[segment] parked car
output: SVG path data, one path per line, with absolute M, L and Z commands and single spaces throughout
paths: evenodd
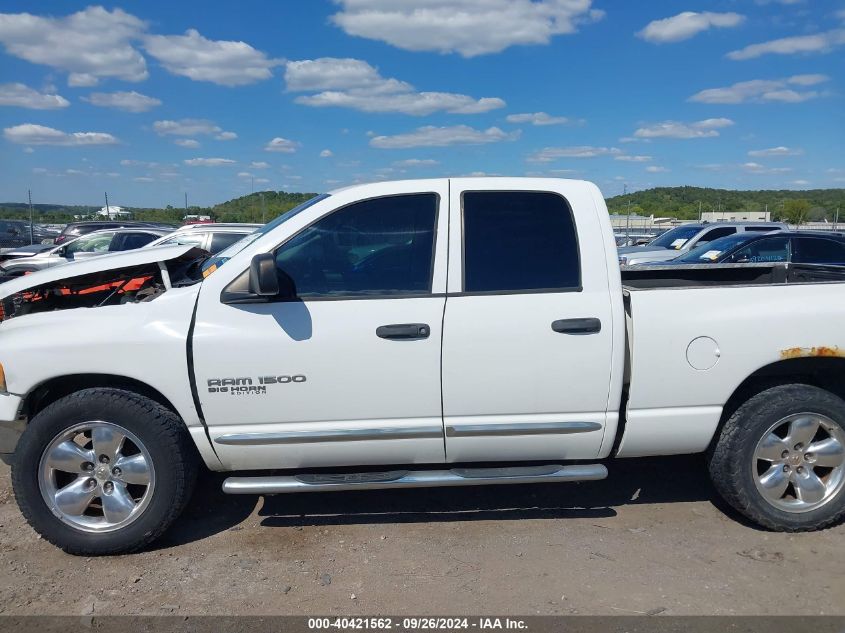
M 845 234 L 831 232 L 780 231 L 767 234 L 758 234 L 747 232 L 727 236 L 699 246 L 682 256 L 660 264 L 681 265 L 686 264 L 791 262 L 798 263 L 837 265 L 845 266 Z
M 722 237 L 747 231 L 752 232 L 767 232 L 789 229 L 785 223 L 736 223 L 721 222 L 717 223 L 686 224 L 675 227 L 644 246 L 623 247 L 618 249 L 619 264 L 630 264 L 667 261 L 687 252 L 695 247 Z
M 98 220 L 94 221 L 87 221 L 75 222 L 67 224 L 62 231 L 55 239 L 55 244 L 62 244 L 77 237 L 96 231 L 106 229 L 129 228 L 147 228 L 160 229 L 164 231 L 173 231 L 176 227 L 170 224 L 164 223 L 127 220 L 113 220 L 101 221 Z
M 154 247 L 164 245 L 191 245 L 202 249 L 212 254 L 216 254 L 234 244 L 245 236 L 254 232 L 263 225 L 259 224 L 219 223 L 209 224 L 194 223 L 183 227 L 150 243 L 147 247 Z
M 12 277 L 23 275 L 55 266 L 104 254 L 130 250 L 143 247 L 166 234 L 164 230 L 149 228 L 128 228 L 125 229 L 102 230 L 87 234 L 66 243 L 35 254 L 29 257 L 23 257 L 4 262 L 0 266 L 0 276 Z
M 19 220 L 0 220 L 0 249 L 15 248 L 32 244 L 40 244 L 42 241 L 51 240 L 56 237 L 57 233 L 49 228 L 39 224 L 30 225 L 29 221 Z
M 767 529 L 792 532 L 830 527 L 845 515 L 845 329 L 845 272 L 811 265 L 775 263 L 753 269 L 697 266 L 624 271 L 619 268 L 605 201 L 597 186 L 582 181 L 502 177 L 413 180 L 353 186 L 314 198 L 214 257 L 190 245 L 143 248 L 35 273 L 0 285 L 0 451 L 11 454 L 14 496 L 29 524 L 45 539 L 73 554 L 88 555 L 135 551 L 161 536 L 184 508 L 200 471 L 251 471 L 225 479 L 226 494 L 259 494 L 596 480 L 606 477 L 618 458 L 703 452 L 714 487 L 737 512 Z
M 0 264 L 6 261 L 32 256 L 50 249 L 54 248 L 54 244 L 38 244 L 21 246 L 14 248 L 5 249 L 0 252 Z

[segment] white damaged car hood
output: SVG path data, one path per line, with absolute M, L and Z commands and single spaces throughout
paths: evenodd
M 150 248 L 145 248 L 124 252 L 108 254 L 78 262 L 71 262 L 25 275 L 0 284 L 0 299 L 4 299 L 18 293 L 53 282 L 67 280 L 95 273 L 150 264 L 163 263 L 183 257 L 192 250 L 202 251 L 191 245 L 175 245 Z

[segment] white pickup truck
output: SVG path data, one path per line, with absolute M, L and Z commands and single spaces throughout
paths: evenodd
M 91 555 L 137 550 L 161 535 L 183 510 L 202 465 L 214 471 L 252 471 L 225 479 L 226 493 L 247 494 L 594 480 L 604 478 L 616 458 L 705 452 L 716 490 L 739 512 L 768 529 L 793 531 L 825 528 L 845 515 L 845 274 L 832 267 L 777 264 L 643 267 L 621 273 L 607 210 L 599 189 L 587 182 L 551 179 L 460 178 L 391 182 L 351 187 L 316 197 L 213 257 L 188 245 L 146 249 L 53 268 L 0 284 L 0 451 L 11 461 L 15 496 L 27 520 L 44 538 L 71 553 Z

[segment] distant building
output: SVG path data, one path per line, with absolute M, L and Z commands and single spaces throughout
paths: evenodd
M 720 222 L 771 222 L 771 212 L 765 211 L 708 211 L 702 213 L 701 220 L 713 223 Z
M 129 218 L 132 213 L 119 206 L 110 205 L 107 207 L 102 207 L 98 213 L 99 216 L 110 219 L 114 219 Z

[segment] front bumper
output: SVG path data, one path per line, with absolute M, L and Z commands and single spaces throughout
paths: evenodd
M 25 427 L 26 421 L 20 417 L 20 411 L 22 403 L 22 397 L 12 394 L 0 394 L 0 460 L 8 463 L 8 460 L 15 449 L 19 439 Z

